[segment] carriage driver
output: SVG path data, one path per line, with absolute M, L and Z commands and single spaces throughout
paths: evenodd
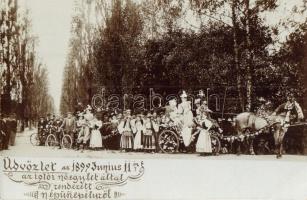
M 295 99 L 294 95 L 291 93 L 290 92 L 287 96 L 287 101 L 276 108 L 272 115 L 274 115 L 282 113 L 286 113 L 285 123 L 288 124 L 290 123 L 290 120 L 296 119 L 297 121 L 301 121 L 305 118 L 304 117 L 302 109 Z

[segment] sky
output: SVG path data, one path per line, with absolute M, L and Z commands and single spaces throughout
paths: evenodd
M 37 51 L 39 58 L 39 60 L 46 65 L 49 75 L 49 87 L 51 96 L 54 98 L 56 108 L 58 109 L 60 102 L 62 82 L 63 70 L 65 65 L 67 52 L 68 48 L 68 43 L 70 36 L 70 28 L 71 18 L 74 6 L 74 0 L 20 0 L 20 6 L 24 6 L 28 8 L 30 12 L 30 17 L 32 21 L 32 33 L 38 37 Z
M 30 17 L 32 20 L 32 33 L 37 36 L 39 41 L 37 48 L 39 59 L 47 67 L 49 74 L 49 80 L 50 84 L 49 87 L 51 96 L 54 98 L 56 108 L 58 109 L 60 104 L 63 70 L 66 62 L 66 58 L 68 51 L 68 43 L 70 36 L 70 25 L 74 7 L 74 0 L 19 0 L 19 5 L 22 7 L 27 7 L 30 11 Z M 267 13 L 266 20 L 268 25 L 275 25 L 282 19 L 286 19 L 289 15 L 293 6 L 297 4 L 300 5 L 305 0 L 279 0 L 280 7 L 273 13 Z M 284 41 L 288 31 L 284 31 L 282 36 Z M 294 16 L 294 18 L 299 19 L 306 17 L 306 16 Z M 194 20 L 188 19 L 190 22 Z

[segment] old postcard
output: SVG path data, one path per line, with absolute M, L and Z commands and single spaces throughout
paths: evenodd
M 307 194 L 307 86 L 307 0 L 69 0 L 0 0 L 0 200 L 77 200 L 81 199 L 134 200 L 145 200 L 262 199 L 291 199 L 307 200 Z

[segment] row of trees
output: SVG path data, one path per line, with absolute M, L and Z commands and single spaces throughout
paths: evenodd
M 304 57 L 302 50 L 307 41 L 303 38 L 306 34 L 306 19 L 299 22 L 284 22 L 294 30 L 285 42 L 278 39 L 280 27 L 272 27 L 267 24 L 263 16 L 279 7 L 278 0 L 227 0 L 223 1 L 205 0 L 165 0 L 142 1 L 138 4 L 130 0 L 98 1 L 89 0 L 76 3 L 76 11 L 72 23 L 72 35 L 69 54 L 65 68 L 61 106 L 61 112 L 71 111 L 78 102 L 85 104 L 91 104 L 91 97 L 103 87 L 110 94 L 140 94 L 149 95 L 149 88 L 153 88 L 157 92 L 164 95 L 177 92 L 182 88 L 193 94 L 199 89 L 209 88 L 214 93 L 226 98 L 225 112 L 239 112 L 253 109 L 257 102 L 257 97 L 264 97 L 278 104 L 285 99 L 286 91 L 293 90 L 299 98 L 306 94 L 301 82 L 304 78 L 304 69 L 302 64 Z M 297 13 L 301 11 L 302 17 L 306 9 L 292 11 Z
M 44 115 L 50 112 L 53 112 L 54 107 L 52 98 L 48 92 L 48 76 L 46 68 L 38 61 L 35 47 L 37 40 L 31 32 L 31 23 L 27 11 L 23 11 L 19 8 L 17 0 L 3 0 L 0 4 L 0 80 L 1 108 L 0 112 L 7 115 L 14 114 L 20 119 L 24 121 L 31 120 L 36 120 L 40 115 Z

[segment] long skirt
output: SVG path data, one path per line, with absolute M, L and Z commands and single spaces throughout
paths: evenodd
M 120 148 L 122 149 L 126 149 L 128 150 L 133 149 L 133 136 L 132 132 L 128 131 L 126 131 L 122 133 L 120 144 Z
M 90 147 L 93 148 L 101 148 L 103 146 L 102 143 L 102 138 L 101 134 L 99 130 L 92 130 L 91 136 L 90 139 Z
M 182 138 L 185 146 L 188 147 L 190 145 L 192 133 L 192 128 L 185 126 L 187 127 L 183 127 L 182 132 Z
M 152 130 L 147 130 L 147 131 L 144 135 L 143 139 L 143 143 L 144 149 L 148 150 L 152 150 L 155 149 L 155 138 Z
M 201 130 L 196 144 L 196 152 L 203 153 L 212 153 L 212 147 L 210 134 L 209 132 L 205 130 Z
M 143 133 L 140 131 L 138 131 L 135 136 L 134 141 L 134 147 L 132 147 L 136 150 L 143 149 L 142 139 L 143 135 L 142 137 Z

